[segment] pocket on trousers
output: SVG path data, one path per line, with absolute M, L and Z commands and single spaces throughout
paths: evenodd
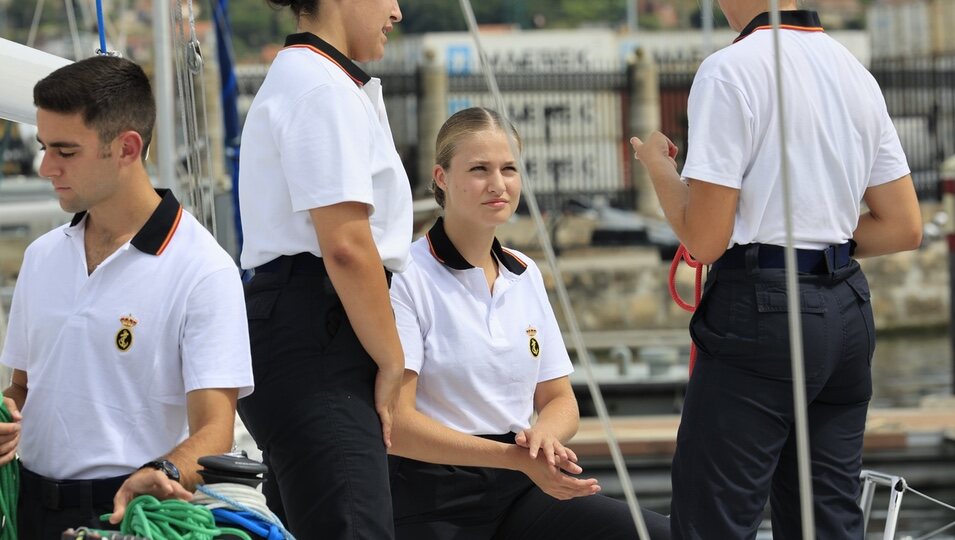
M 846 282 L 853 291 L 861 303 L 868 303 L 870 300 L 870 290 L 868 282 L 864 274 L 860 270 L 846 279 Z
M 254 292 L 246 296 L 246 307 L 248 320 L 266 320 L 271 317 L 274 307 L 281 292 L 278 288 L 274 290 L 266 290 Z
M 738 356 L 742 354 L 748 354 L 756 339 L 755 326 L 752 322 L 754 307 L 754 299 L 749 286 L 738 282 L 716 280 L 707 286 L 700 303 L 690 320 L 690 334 L 697 347 L 703 352 L 711 356 Z
M 782 378 L 791 378 L 790 330 L 788 292 L 785 283 L 755 283 L 759 353 L 766 361 L 766 373 L 771 376 Z M 807 378 L 812 379 L 824 366 L 824 360 L 831 351 L 827 351 L 828 343 L 829 322 L 826 315 L 829 311 L 826 294 L 819 290 L 800 284 L 799 305 L 804 351 L 805 371 Z
M 785 283 L 755 283 L 757 309 L 759 313 L 788 312 L 788 295 Z M 827 312 L 825 298 L 821 292 L 810 290 L 800 290 L 800 312 L 805 313 L 823 313 Z
M 250 348 L 254 380 L 264 382 L 268 374 L 268 367 L 272 353 L 273 325 L 271 320 L 282 289 L 257 289 L 246 284 L 246 296 L 245 300 L 249 330 Z

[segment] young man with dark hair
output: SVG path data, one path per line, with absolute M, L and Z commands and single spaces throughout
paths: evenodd
M 143 165 L 156 113 L 149 82 L 142 70 L 130 61 L 113 57 L 94 57 L 60 68 L 35 85 L 38 138 L 45 152 L 39 173 L 51 180 L 62 209 L 76 213 L 71 222 L 42 236 L 27 248 L 14 295 L 7 338 L 0 361 L 14 369 L 12 384 L 3 393 L 16 421 L 0 425 L 0 463 L 9 462 L 18 451 L 21 461 L 20 538 L 57 539 L 65 528 L 81 526 L 103 527 L 96 516 L 113 511 L 111 522 L 118 523 L 129 501 L 139 494 L 188 500 L 197 481 L 198 457 L 231 449 L 236 399 L 251 392 L 252 382 L 248 337 L 242 289 L 237 270 L 215 239 L 182 207 L 169 190 L 155 190 Z

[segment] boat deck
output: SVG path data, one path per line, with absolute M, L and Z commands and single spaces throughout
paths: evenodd
M 885 450 L 903 450 L 914 446 L 935 445 L 945 440 L 955 441 L 955 408 L 909 408 L 873 409 L 869 411 L 864 444 L 866 452 Z M 614 417 L 611 421 L 614 432 L 620 443 L 623 455 L 630 457 L 653 457 L 672 456 L 676 445 L 676 434 L 680 419 L 678 415 Z M 588 457 L 592 458 L 609 457 L 609 450 L 601 424 L 597 418 L 582 418 L 578 433 L 568 444 L 581 458 Z

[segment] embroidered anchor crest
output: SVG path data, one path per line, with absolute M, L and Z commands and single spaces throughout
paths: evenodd
M 138 320 L 130 314 L 119 317 L 122 327 L 117 333 L 115 339 L 115 343 L 117 347 L 121 352 L 125 352 L 129 350 L 133 344 L 134 336 L 132 330 L 138 323 Z
M 536 339 L 537 331 L 533 326 L 529 326 L 526 331 L 526 333 L 529 337 L 529 349 L 533 357 L 537 358 L 540 354 L 540 346 L 538 340 Z

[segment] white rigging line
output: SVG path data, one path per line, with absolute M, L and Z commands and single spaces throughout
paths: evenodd
M 955 511 L 955 506 L 950 505 L 935 498 L 920 492 L 910 486 L 906 482 L 905 487 L 906 491 L 910 491 L 910 492 L 947 509 Z M 954 527 L 955 527 L 955 521 L 952 522 L 916 539 L 917 540 L 926 540 L 934 537 Z
M 74 61 L 78 61 L 86 57 L 82 52 L 82 47 L 80 41 L 73 4 L 73 0 L 64 0 L 64 3 L 67 15 L 68 23 L 71 33 L 72 41 L 74 52 Z
M 183 135 L 185 145 L 186 173 L 184 181 L 195 217 L 215 236 L 216 230 L 213 201 L 208 197 L 204 185 L 205 181 L 210 179 L 207 173 L 211 170 L 209 140 L 201 133 L 209 134 L 205 93 L 205 83 L 202 73 L 203 64 L 195 29 L 193 2 L 189 0 L 187 6 L 189 33 L 188 42 L 185 35 L 182 4 L 181 0 L 177 0 L 177 10 L 174 16 L 176 51 L 176 67 Z M 198 78 L 202 111 L 201 119 L 202 133 L 200 132 L 200 118 L 198 112 L 199 103 L 196 96 L 196 78 Z
M 33 48 L 34 46 L 40 19 L 43 11 L 45 0 L 38 0 L 34 13 L 26 45 L 29 47 Z
M 585 372 L 589 390 L 606 436 L 609 449 L 636 529 L 641 540 L 650 539 L 624 459 L 610 422 L 609 416 L 593 371 L 588 350 L 583 341 L 574 311 L 568 296 L 560 270 L 557 264 L 553 248 L 534 193 L 533 185 L 528 176 L 523 159 L 516 159 L 521 177 L 526 180 L 523 184 L 523 190 L 537 230 L 537 235 L 554 278 L 555 288 L 571 332 L 578 355 Z M 471 35 L 474 40 L 489 89 L 495 100 L 498 113 L 510 123 L 509 115 L 495 77 L 482 45 L 476 20 L 469 0 L 459 0 Z M 511 137 L 507 137 L 511 151 L 514 156 L 522 155 Z
M 777 110 L 780 140 L 780 161 L 783 209 L 786 241 L 785 250 L 785 264 L 793 392 L 800 501 L 803 540 L 814 540 L 815 536 L 810 458 L 809 450 L 807 400 L 806 396 L 800 301 L 793 233 L 791 189 L 785 116 L 785 106 L 782 69 L 781 32 L 781 19 L 779 0 L 770 0 L 770 15 L 773 36 L 777 95 Z
M 127 32 L 127 24 L 125 24 L 125 19 L 128 9 L 128 0 L 119 0 L 119 16 L 115 18 L 120 22 L 118 31 L 112 30 L 113 35 L 117 36 L 115 48 L 124 56 L 126 56 Z M 109 29 L 109 24 L 106 25 Z
M 213 236 L 217 237 L 214 201 L 211 197 L 214 193 L 214 188 L 212 184 L 211 143 L 209 137 L 208 115 L 205 78 L 203 74 L 204 64 L 196 31 L 193 0 L 188 0 L 188 9 L 190 33 L 190 43 L 186 52 L 189 71 L 189 79 L 194 83 L 197 77 L 199 82 L 199 97 L 202 109 L 201 120 L 202 134 L 200 137 L 200 121 L 196 107 L 192 107 L 193 123 L 193 136 L 196 143 L 202 140 L 202 144 L 195 144 L 196 156 L 198 167 L 195 190 L 198 196 L 197 205 L 202 206 L 202 214 L 201 219 Z M 191 83 L 192 100 L 195 104 L 195 85 Z M 208 182 L 208 191 L 202 188 L 204 182 Z

